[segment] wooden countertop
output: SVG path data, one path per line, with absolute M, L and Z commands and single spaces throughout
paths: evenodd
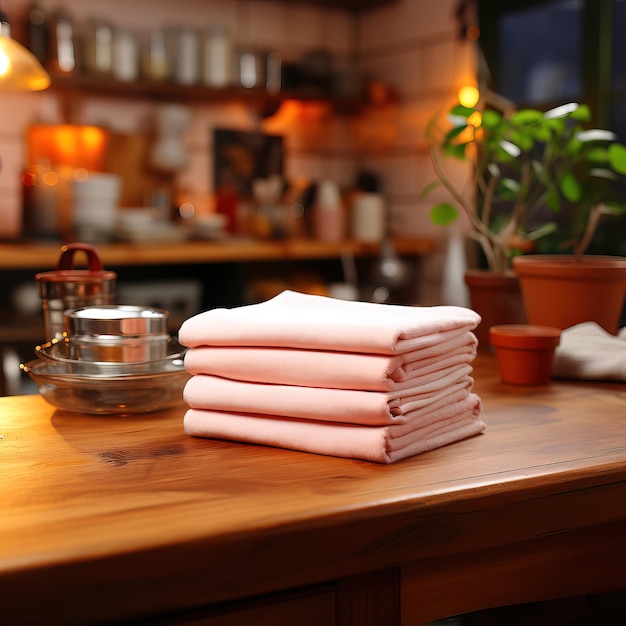
M 181 243 L 160 243 L 146 244 L 116 243 L 96 245 L 100 258 L 105 266 L 174 264 L 189 264 L 275 260 L 296 260 L 338 258 L 343 254 L 353 254 L 357 256 L 374 256 L 379 253 L 380 245 L 349 241 L 330 243 L 309 239 L 261 240 L 234 238 L 230 239 L 199 241 L 195 240 Z M 0 269 L 22 269 L 45 270 L 54 269 L 57 265 L 61 244 L 43 243 L 0 243 Z M 399 254 L 414 255 L 432 254 L 437 246 L 436 240 L 428 238 L 401 238 L 394 241 Z
M 402 570 L 402 624 L 409 624 L 488 606 L 570 593 L 578 594 L 626 586 L 626 385 L 560 381 L 544 387 L 517 387 L 500 384 L 492 355 L 483 355 L 475 362 L 476 391 L 483 397 L 486 433 L 388 466 L 237 443 L 189 438 L 182 431 L 183 404 L 162 412 L 138 416 L 95 417 L 55 410 L 38 396 L 0 397 L 0 614 L 6 623 L 87 624 L 161 615 L 280 590 L 317 584 L 388 568 Z

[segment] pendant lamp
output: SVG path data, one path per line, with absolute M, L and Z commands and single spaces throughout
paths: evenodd
M 0 91 L 8 92 L 31 91 L 38 91 L 46 89 L 51 83 L 50 77 L 37 58 L 26 48 L 11 37 L 10 24 L 0 8 Z

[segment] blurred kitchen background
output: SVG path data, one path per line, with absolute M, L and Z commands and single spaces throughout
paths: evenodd
M 364 175 L 384 193 L 391 233 L 441 238 L 446 234 L 430 224 L 421 191 L 432 178 L 425 139 L 425 126 L 436 111 L 450 103 L 463 83 L 474 82 L 474 54 L 471 43 L 459 32 L 458 0 L 382 0 L 331 2 L 268 2 L 253 0 L 183 0 L 175 3 L 164 0 L 121 1 L 69 0 L 3 0 L 1 7 L 10 20 L 13 36 L 39 53 L 53 76 L 53 87 L 41 93 L 1 95 L 0 238 L 11 239 L 41 227 L 28 212 L 34 184 L 38 194 L 48 168 L 58 171 L 64 166 L 119 173 L 125 181 L 119 206 L 129 208 L 156 205 L 166 211 L 189 202 L 199 215 L 216 211 L 216 130 L 281 136 L 284 180 L 294 183 L 333 181 L 344 198 Z M 427 285 L 422 290 L 425 298 L 437 300 L 441 261 L 435 254 L 424 268 L 422 279 L 434 287 L 429 298 Z M 182 153 L 155 155 L 159 132 L 173 134 L 172 143 L 179 137 Z M 67 124 L 100 128 L 106 134 L 100 139 L 93 128 L 85 129 L 91 136 L 69 138 L 69 128 L 49 126 Z M 300 92 L 306 99 L 281 101 L 280 92 Z M 40 43 L 44 22 L 50 41 Z M 70 144 L 78 146 L 69 154 L 60 154 Z M 109 78 L 120 87 L 111 90 Z

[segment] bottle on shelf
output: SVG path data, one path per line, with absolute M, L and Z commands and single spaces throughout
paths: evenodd
M 315 238 L 321 241 L 332 242 L 342 241 L 345 237 L 345 216 L 343 204 L 339 188 L 336 182 L 329 180 L 323 180 L 318 184 L 313 212 L 313 233 Z
M 46 65 L 53 71 L 64 74 L 68 74 L 72 73 L 77 69 L 75 49 L 75 35 L 73 22 L 69 14 L 60 9 L 53 13 L 51 19 L 48 56 Z
M 207 30 L 202 41 L 202 82 L 205 86 L 215 88 L 224 88 L 233 84 L 233 48 L 230 36 L 227 30 L 223 27 L 216 25 Z

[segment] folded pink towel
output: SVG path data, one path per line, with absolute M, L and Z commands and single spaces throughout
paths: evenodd
M 349 301 L 288 291 L 284 291 L 276 297 L 261 303 L 227 309 L 222 308 L 209 310 L 192 317 L 183 322 L 178 335 L 179 342 L 188 347 L 208 345 L 287 347 L 383 354 L 398 354 L 436 345 L 474 329 L 480 321 L 480 316 L 471 309 L 453 306 L 418 307 Z
M 412 412 L 429 407 L 432 402 L 439 400 L 438 391 L 450 397 L 452 390 L 463 389 L 467 395 L 473 381 L 469 375 L 473 369 L 468 365 L 451 367 L 440 376 L 431 376 L 429 380 L 406 390 L 385 392 L 269 384 L 240 381 L 206 375 L 195 375 L 186 383 L 183 394 L 184 400 L 191 408 L 210 409 L 241 413 L 254 413 L 372 425 L 380 425 L 406 421 Z
M 430 348 L 414 350 L 400 355 L 388 355 L 282 348 L 200 346 L 188 350 L 185 357 L 185 368 L 193 374 L 208 374 L 231 379 L 253 382 L 328 388 L 385 391 L 405 389 L 420 383 L 423 377 L 443 372 L 448 368 L 472 362 L 476 356 L 477 342 L 475 335 L 469 330 L 460 335 Z
M 184 416 L 184 428 L 187 435 L 267 445 L 325 455 L 359 459 L 382 463 L 390 463 L 479 434 L 486 428 L 480 417 L 481 404 L 479 396 L 472 393 L 467 398 L 468 408 L 460 414 L 419 428 L 406 424 L 398 424 L 375 427 L 297 419 L 284 417 L 251 415 L 196 409 L 189 409 Z

